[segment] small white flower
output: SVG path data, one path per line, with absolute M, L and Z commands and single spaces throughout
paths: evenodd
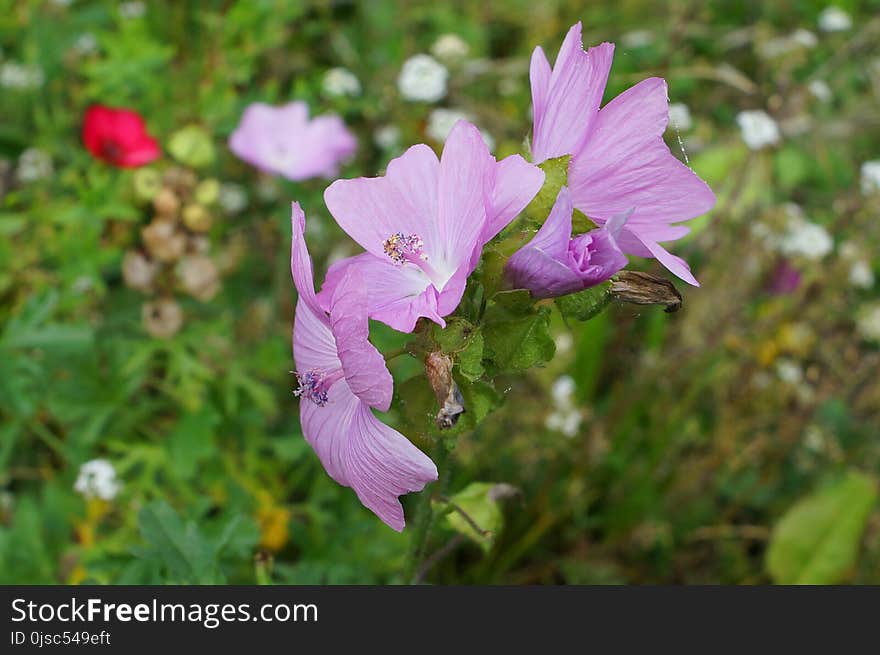
M 758 49 L 761 56 L 768 59 L 782 56 L 803 48 L 809 49 L 815 47 L 818 43 L 818 39 L 814 33 L 802 28 L 801 28 L 788 35 L 772 38 L 760 44 Z
M 559 408 L 567 408 L 571 406 L 576 386 L 575 380 L 570 375 L 562 375 L 553 384 L 551 388 L 551 396 L 555 404 Z
M 217 200 L 220 207 L 228 214 L 237 214 L 245 209 L 248 203 L 248 198 L 245 189 L 240 185 L 233 183 L 223 183 L 220 187 Z
M 793 385 L 797 385 L 803 381 L 803 370 L 798 362 L 788 359 L 779 359 L 776 364 L 776 371 L 779 378 L 785 383 Z
M 687 105 L 683 103 L 671 103 L 668 108 L 669 118 L 669 126 L 682 131 L 687 131 L 691 129 L 693 123 L 690 111 Z
M 842 9 L 836 6 L 829 6 L 820 13 L 818 19 L 818 25 L 820 30 L 824 32 L 831 32 L 846 31 L 852 28 L 852 20 L 849 14 Z
M 859 313 L 856 322 L 856 329 L 865 340 L 876 342 L 880 342 L 880 303 L 875 303 L 863 307 Z
M 750 149 L 755 150 L 778 143 L 780 139 L 780 132 L 777 124 L 773 118 L 763 110 L 749 110 L 738 113 L 736 119 L 741 131 L 742 139 Z
M 132 0 L 130 1 L 121 3 L 118 8 L 120 16 L 125 19 L 134 19 L 143 17 L 146 11 L 146 7 L 143 2 L 136 0 Z
M 582 414 L 576 409 L 555 411 L 547 416 L 545 420 L 545 425 L 548 429 L 560 432 L 567 437 L 573 437 L 578 433 L 582 420 Z
M 98 498 L 109 501 L 117 495 L 121 488 L 121 484 L 116 477 L 116 472 L 112 464 L 107 459 L 96 459 L 87 462 L 81 466 L 74 487 L 75 491 L 88 498 Z
M 355 97 L 361 94 L 361 85 L 358 79 L 352 72 L 345 68 L 337 67 L 328 70 L 325 74 L 322 81 L 322 89 L 327 96 L 334 97 Z
M 28 148 L 20 155 L 16 171 L 16 176 L 18 180 L 24 183 L 28 183 L 49 177 L 52 173 L 53 169 L 51 157 L 44 151 L 37 148 Z
M 798 214 L 792 214 L 788 220 L 786 232 L 779 243 L 779 248 L 782 253 L 791 256 L 802 256 L 809 259 L 816 260 L 821 259 L 831 252 L 833 245 L 833 239 L 823 226 L 808 221 Z
M 875 282 L 875 277 L 872 269 L 869 263 L 864 260 L 858 260 L 853 263 L 850 269 L 848 277 L 850 284 L 855 287 L 865 289 L 871 288 Z
M 812 48 L 818 45 L 818 37 L 812 32 L 803 28 L 799 28 L 792 33 L 790 37 L 792 41 L 806 48 Z
M 41 68 L 22 64 L 12 61 L 7 61 L 0 68 L 0 86 L 7 88 L 26 90 L 27 89 L 33 89 L 42 86 L 45 80 L 45 76 Z
M 96 37 L 91 32 L 86 32 L 77 37 L 73 44 L 73 48 L 75 52 L 83 56 L 89 55 L 95 53 L 98 48 L 98 43 Z
M 574 342 L 572 335 L 568 332 L 562 332 L 554 336 L 554 339 L 557 353 L 563 354 L 568 352 L 572 349 Z
M 431 51 L 434 56 L 441 60 L 448 61 L 454 61 L 464 59 L 469 53 L 469 45 L 460 37 L 456 34 L 452 33 L 448 33 L 440 36 L 431 47 Z
M 808 89 L 812 95 L 823 103 L 827 103 L 831 101 L 833 97 L 832 91 L 827 83 L 824 80 L 818 79 L 811 81 L 808 85 Z
M 861 186 L 862 192 L 866 195 L 874 193 L 880 193 L 880 160 L 871 160 L 863 163 L 861 167 Z
M 398 126 L 389 124 L 377 128 L 373 134 L 374 141 L 378 147 L 384 150 L 391 151 L 395 150 L 400 147 L 401 135 L 401 131 Z
M 403 98 L 410 101 L 427 102 L 437 102 L 445 96 L 448 76 L 448 70 L 431 56 L 424 54 L 419 54 L 412 57 L 405 62 L 398 78 L 398 88 Z
M 621 42 L 625 47 L 632 48 L 637 48 L 649 46 L 653 43 L 654 37 L 653 33 L 648 30 L 635 30 L 623 34 L 621 37 Z

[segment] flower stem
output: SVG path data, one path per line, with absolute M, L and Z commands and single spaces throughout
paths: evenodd
M 418 576 L 426 551 L 428 540 L 435 518 L 431 503 L 433 492 L 428 490 L 423 490 L 419 498 L 412 535 L 412 539 L 403 577 L 405 584 L 417 584 Z M 440 439 L 434 450 L 434 458 L 438 471 L 438 480 L 437 487 L 442 495 L 448 482 L 449 470 L 449 447 Z

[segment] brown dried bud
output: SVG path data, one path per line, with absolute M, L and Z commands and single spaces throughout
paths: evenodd
M 212 224 L 212 216 L 203 206 L 196 204 L 192 204 L 184 207 L 182 215 L 183 221 L 186 227 L 194 232 L 207 232 L 210 228 Z
M 178 303 L 168 298 L 163 298 L 158 300 L 145 303 L 142 308 L 142 316 L 145 327 L 148 333 L 157 338 L 170 338 L 179 331 L 183 324 L 183 312 Z
M 164 183 L 170 186 L 181 195 L 186 195 L 194 189 L 198 181 L 195 173 L 187 169 L 179 167 L 172 167 L 165 171 L 163 178 Z
M 184 291 L 199 300 L 207 301 L 214 297 L 220 288 L 219 272 L 210 258 L 198 255 L 184 257 L 178 264 L 176 270 L 177 276 Z
M 438 401 L 440 408 L 435 420 L 437 425 L 440 429 L 449 429 L 456 424 L 461 414 L 465 412 L 463 397 L 452 375 L 453 359 L 439 351 L 428 353 L 425 360 L 425 369 L 426 375 Z
M 170 187 L 164 187 L 153 197 L 153 206 L 158 216 L 167 220 L 174 219 L 177 215 L 179 211 L 181 203 L 175 192 Z
M 160 261 L 169 262 L 180 258 L 184 253 L 186 246 L 186 238 L 184 234 L 177 231 L 174 224 L 164 220 L 155 220 L 142 230 L 142 239 L 151 256 Z
M 141 253 L 136 251 L 127 251 L 124 257 L 122 267 L 123 278 L 127 286 L 145 293 L 153 292 L 155 280 L 159 270 L 159 265 L 149 259 Z
M 664 305 L 667 313 L 675 312 L 680 309 L 682 302 L 681 294 L 669 280 L 657 277 L 641 272 L 623 270 L 612 278 L 611 292 L 614 297 L 625 302 L 643 305 L 654 304 Z

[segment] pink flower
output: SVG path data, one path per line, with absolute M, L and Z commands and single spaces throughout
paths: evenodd
M 571 238 L 573 208 L 568 188 L 562 187 L 550 215 L 531 241 L 511 256 L 506 264 L 505 271 L 508 279 L 515 288 L 529 289 L 536 298 L 556 297 L 585 289 L 608 279 L 627 264 L 627 259 L 620 250 L 615 239 L 627 220 L 628 214 L 617 215 L 607 222 L 605 226 Z
M 689 227 L 674 224 L 704 214 L 714 205 L 715 197 L 707 185 L 688 167 L 673 156 L 663 139 L 668 120 L 668 103 L 666 82 L 659 78 L 646 79 L 620 95 L 599 110 L 612 61 L 614 45 L 604 43 L 585 52 L 582 47 L 581 24 L 577 23 L 568 32 L 552 70 L 540 46 L 533 53 L 530 71 L 534 118 L 532 151 L 534 162 L 539 163 L 549 158 L 571 155 L 568 183 L 574 206 L 600 225 L 612 217 L 631 210 L 632 214 L 617 239 L 623 253 L 656 258 L 674 274 L 693 285 L 699 285 L 686 262 L 663 248 L 658 242 L 677 240 L 689 232 Z
M 458 121 L 448 137 L 440 160 L 424 143 L 412 147 L 389 163 L 385 177 L 337 180 L 324 192 L 325 203 L 340 226 L 368 252 L 339 262 L 332 267 L 319 297 L 322 306 L 327 310 L 337 284 L 351 268 L 368 293 L 369 316 L 403 332 L 411 332 L 420 316 L 446 326 L 443 318 L 458 307 L 469 275 L 476 267 L 484 245 L 496 235 L 529 203 L 543 184 L 544 172 L 515 154 L 498 162 L 491 156 L 477 128 L 465 121 Z
M 387 412 L 391 402 L 393 381 L 382 356 L 368 341 L 369 330 L 363 286 L 353 270 L 338 282 L 329 301 L 329 315 L 319 306 L 315 295 L 311 260 L 304 239 L 305 217 L 298 203 L 293 202 L 291 272 L 299 295 L 293 331 L 293 350 L 299 386 L 295 393 L 300 399 L 300 420 L 304 436 L 316 452 L 328 474 L 340 484 L 353 488 L 362 503 L 393 529 L 401 531 L 405 525 L 403 510 L 398 498 L 402 494 L 418 491 L 439 476 L 435 464 L 403 435 L 379 421 L 372 413 L 372 408 Z
M 253 103 L 245 111 L 238 126 L 229 139 L 230 148 L 236 156 L 267 173 L 279 175 L 294 181 L 317 177 L 335 178 L 340 163 L 350 157 L 357 149 L 357 140 L 346 128 L 341 118 L 335 115 L 321 115 L 309 121 L 307 104 L 297 101 L 280 107 L 274 107 L 261 103 Z

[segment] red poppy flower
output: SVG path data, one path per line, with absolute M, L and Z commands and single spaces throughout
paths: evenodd
M 129 168 L 142 166 L 158 158 L 161 154 L 159 146 L 155 139 L 148 134 L 143 118 L 136 112 L 124 109 L 116 109 L 100 105 L 93 105 L 86 112 L 83 124 L 82 135 L 85 146 L 96 158 L 118 167 Z

